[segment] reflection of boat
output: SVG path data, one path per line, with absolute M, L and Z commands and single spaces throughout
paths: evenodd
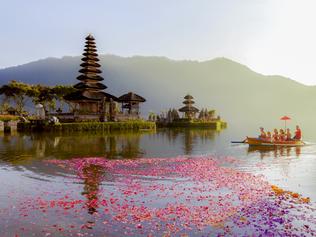
M 301 146 L 270 146 L 262 145 L 264 146 L 256 145 L 251 145 L 250 147 L 249 145 L 247 152 L 250 153 L 259 153 L 261 158 L 274 156 L 275 157 L 282 157 L 286 156 L 288 157 L 294 154 L 298 157 L 300 156 L 301 152 Z
M 249 144 L 249 146 L 304 146 L 305 144 L 304 142 L 299 140 L 283 141 L 279 141 L 275 142 L 259 139 L 260 138 L 247 137 L 244 142 L 245 143 Z

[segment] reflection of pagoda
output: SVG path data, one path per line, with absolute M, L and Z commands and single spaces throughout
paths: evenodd
M 97 62 L 99 61 L 96 46 L 94 40 L 94 38 L 91 34 L 86 37 L 86 43 L 82 59 L 83 63 L 79 65 L 83 68 L 78 72 L 82 73 L 77 78 L 80 82 L 73 86 L 77 91 L 73 93 L 66 95 L 64 98 L 74 104 L 77 110 L 86 112 L 87 113 L 94 113 L 109 112 L 110 108 L 110 101 L 117 101 L 118 99 L 114 96 L 110 94 L 104 92 L 103 90 L 107 88 L 104 84 L 100 83 L 103 79 L 99 74 L 103 72 L 99 68 L 102 66 Z
M 192 105 L 196 102 L 193 101 L 194 98 L 190 95 L 189 94 L 184 97 L 183 105 L 184 104 L 186 105 L 178 110 L 184 113 L 185 118 L 192 119 L 190 118 L 195 118 L 196 113 L 200 112 L 198 111 L 200 110 L 195 107 Z
M 99 191 L 99 187 L 101 184 L 105 171 L 103 167 L 97 165 L 93 165 L 91 164 L 89 165 L 84 167 L 83 170 L 84 187 L 84 191 L 82 193 L 87 199 L 86 205 L 89 214 L 93 214 L 97 212 L 98 204 L 99 197 L 98 199 Z

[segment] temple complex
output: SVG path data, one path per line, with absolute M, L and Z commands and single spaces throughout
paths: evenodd
M 152 114 L 149 115 L 149 121 L 156 121 L 158 127 L 170 127 L 193 128 L 207 128 L 211 129 L 220 130 L 226 127 L 227 123 L 221 119 L 219 115 L 216 118 L 215 114 L 215 110 L 210 110 L 206 108 L 200 110 L 193 105 L 195 104 L 193 96 L 187 94 L 184 98 L 183 104 L 186 105 L 177 110 L 170 108 L 168 112 L 163 112 L 159 115 L 155 116 Z M 182 117 L 179 116 L 178 111 L 183 113 Z
M 99 75 L 103 72 L 100 69 L 101 65 L 98 63 L 99 61 L 94 37 L 90 33 L 86 38 L 85 46 L 81 65 L 82 68 L 78 71 L 81 73 L 77 78 L 80 82 L 74 85 L 75 92 L 67 95 L 63 98 L 72 104 L 72 111 L 77 119 L 74 120 L 89 120 L 112 121 L 134 119 L 136 119 L 140 117 L 139 104 L 146 101 L 144 98 L 132 92 L 130 92 L 118 98 L 115 96 L 103 91 L 108 87 L 101 82 L 105 79 Z M 121 110 L 118 110 L 120 102 L 122 105 Z

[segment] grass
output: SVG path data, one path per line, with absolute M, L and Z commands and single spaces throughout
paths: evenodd
M 215 121 L 186 121 L 182 120 L 184 121 L 178 121 L 166 124 L 167 125 L 161 124 L 158 125 L 164 127 L 164 126 L 171 127 L 179 127 L 198 128 L 207 128 L 218 129 L 222 129 L 227 127 L 227 123 L 223 121 L 219 120 Z
M 17 121 L 19 120 L 19 116 L 11 115 L 0 115 L 0 121 L 5 122 L 13 121 Z
M 127 121 L 125 122 L 87 122 L 67 123 L 63 123 L 52 125 L 44 125 L 43 128 L 44 131 L 52 131 L 73 132 L 96 131 L 108 132 L 115 131 L 126 131 L 133 130 L 131 131 L 148 130 L 155 130 L 157 125 L 153 122 L 141 121 Z M 21 125 L 19 126 L 22 131 L 27 130 L 34 129 L 29 126 L 30 125 L 24 124 L 25 126 Z

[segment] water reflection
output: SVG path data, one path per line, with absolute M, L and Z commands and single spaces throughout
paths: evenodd
M 92 215 L 93 214 L 97 212 L 98 205 L 98 201 L 99 187 L 103 179 L 105 172 L 106 172 L 104 168 L 100 166 L 91 164 L 87 166 L 85 166 L 82 170 L 82 178 L 84 182 L 84 189 L 82 193 L 82 195 L 86 197 L 87 201 L 86 205 L 88 210 L 88 213 Z
M 260 154 L 260 158 L 262 159 L 266 157 L 276 157 L 274 158 L 281 157 L 289 157 L 294 156 L 299 157 L 301 154 L 301 148 L 300 146 L 294 147 L 278 147 L 260 146 L 249 146 L 248 149 L 247 154 L 255 153 L 259 153 Z
M 214 141 L 215 137 L 221 132 L 219 131 L 218 131 L 210 129 L 190 129 L 180 128 L 176 128 L 174 129 L 168 129 L 160 130 L 160 133 L 165 133 L 168 139 L 168 140 L 174 144 L 177 140 L 181 140 L 182 142 L 183 154 L 188 155 L 194 154 L 193 153 L 193 151 L 196 146 L 200 143 L 210 142 Z
M 64 159 L 78 157 L 104 156 L 108 158 L 117 158 L 121 157 L 126 158 L 130 158 L 142 156 L 144 152 L 140 147 L 140 139 L 143 134 L 139 133 L 135 133 L 131 134 L 120 134 L 114 135 L 92 134 L 81 134 L 65 135 L 51 134 L 47 135 L 39 134 L 23 134 L 9 135 L 5 134 L 0 137 L 0 145 L 1 159 L 16 164 L 22 165 L 33 160 L 40 160 L 44 158 L 51 157 L 59 159 Z
M 38 133 L 28 134 L 3 134 L 0 138 L 0 144 L 1 160 L 8 161 L 14 164 L 22 165 L 36 160 L 40 160 L 49 157 L 57 159 L 67 159 L 75 157 L 90 157 L 94 156 L 112 158 L 133 158 L 142 157 L 149 153 L 152 146 L 159 146 L 159 144 L 150 144 L 150 147 L 141 144 L 149 139 L 158 140 L 168 140 L 171 145 L 179 143 L 182 149 L 181 153 L 189 155 L 193 153 L 194 148 L 201 143 L 211 143 L 215 138 L 217 132 L 213 130 L 201 129 L 168 129 L 164 130 L 160 130 L 156 133 L 120 133 L 116 134 L 86 133 L 66 134 L 62 135 L 58 134 L 42 134 Z

